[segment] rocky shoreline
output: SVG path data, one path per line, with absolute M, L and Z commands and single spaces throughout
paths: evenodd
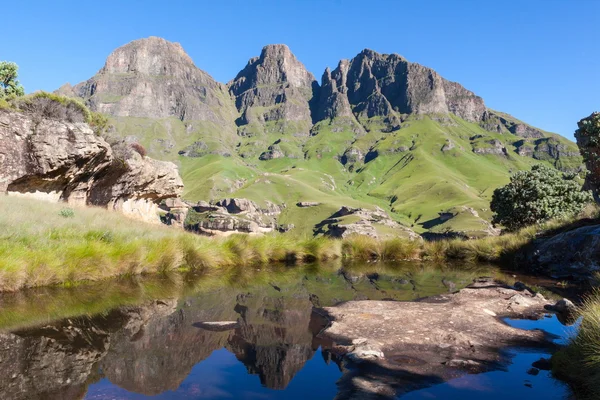
M 498 369 L 508 361 L 503 350 L 512 347 L 541 348 L 551 349 L 556 347 L 543 332 L 538 330 L 528 331 L 511 327 L 504 322 L 504 318 L 529 319 L 541 319 L 551 310 L 564 314 L 572 311 L 570 302 L 563 300 L 555 306 L 542 295 L 519 283 L 514 286 L 509 286 L 490 279 L 484 278 L 455 293 L 429 297 L 416 302 L 364 301 L 349 301 L 334 307 L 326 307 L 319 312 L 330 321 L 329 326 L 319 335 L 336 343 L 333 352 L 343 359 L 342 363 L 344 374 L 338 384 L 340 391 L 338 398 L 349 399 L 394 398 L 400 394 L 466 375 Z

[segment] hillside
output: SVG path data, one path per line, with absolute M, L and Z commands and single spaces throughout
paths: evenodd
M 445 79 L 431 69 L 409 61 L 396 54 L 387 55 L 365 50 L 350 60 L 342 60 L 334 70 L 325 70 L 320 85 L 285 45 L 268 45 L 226 85 L 217 82 L 196 66 L 179 45 L 152 37 L 131 42 L 112 53 L 96 75 L 82 84 L 61 86 L 59 93 L 84 99 L 91 109 L 108 114 L 114 127 L 111 134 L 145 146 L 150 156 L 178 164 L 185 186 L 184 199 L 191 201 L 247 198 L 265 207 L 266 201 L 285 206 L 278 217 L 277 223 L 295 226 L 290 232 L 300 235 L 311 235 L 319 223 L 336 213 L 343 206 L 385 210 L 391 217 L 418 232 L 474 231 L 487 230 L 490 217 L 489 202 L 494 189 L 508 182 L 511 173 L 541 162 L 566 171 L 578 171 L 582 163 L 576 145 L 561 136 L 542 131 L 503 113 L 488 109 L 482 99 L 460 85 Z M 319 202 L 313 207 L 297 207 L 298 202 Z M 442 220 L 439 213 L 445 211 L 448 218 Z M 476 212 L 459 212 L 467 208 Z

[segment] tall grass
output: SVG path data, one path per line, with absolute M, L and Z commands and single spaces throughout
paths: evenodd
M 582 319 L 577 336 L 573 337 L 568 346 L 554 355 L 552 359 L 553 371 L 556 375 L 572 384 L 576 392 L 578 399 L 600 399 L 600 291 L 596 291 L 583 302 L 580 309 Z
M 66 215 L 63 205 L 7 196 L 0 196 L 0 280 L 0 290 L 13 291 L 23 288 L 60 284 L 70 284 L 80 281 L 97 281 L 111 277 L 158 273 L 180 270 L 207 273 L 212 270 L 233 267 L 250 267 L 271 263 L 295 264 L 326 261 L 342 258 L 347 260 L 397 262 L 409 260 L 421 260 L 439 262 L 458 260 L 462 262 L 508 262 L 535 237 L 540 227 L 527 228 L 515 233 L 469 241 L 455 240 L 428 242 L 398 238 L 380 240 L 365 236 L 353 236 L 340 240 L 321 237 L 297 240 L 286 235 L 277 234 L 260 236 L 236 235 L 220 238 L 209 238 L 182 231 L 176 228 L 133 221 L 119 214 L 96 208 L 75 208 Z

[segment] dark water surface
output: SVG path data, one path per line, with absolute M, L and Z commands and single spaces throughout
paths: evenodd
M 409 301 L 462 288 L 476 277 L 486 275 L 510 281 L 515 278 L 488 267 L 462 269 L 414 265 L 399 266 L 372 265 L 355 267 L 313 266 L 292 269 L 270 268 L 259 271 L 235 270 L 218 277 L 189 278 L 178 275 L 156 278 L 117 281 L 88 286 L 44 289 L 0 296 L 0 399 L 333 399 L 339 391 L 337 384 L 345 367 L 332 350 L 336 344 L 318 335 L 327 322 L 313 309 L 349 300 L 368 299 Z M 539 349 L 506 349 L 511 362 L 500 370 L 461 377 L 429 387 L 415 385 L 415 390 L 404 395 L 401 399 L 567 399 L 570 393 L 566 385 L 554 379 L 547 370 L 534 375 L 528 374 L 532 363 L 551 354 Z M 563 326 L 553 315 L 539 321 L 505 321 L 517 328 L 546 330 L 560 344 L 575 328 Z M 220 325 L 210 324 L 215 321 L 228 323 Z

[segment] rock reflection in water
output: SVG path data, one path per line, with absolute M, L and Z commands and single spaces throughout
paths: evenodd
M 160 395 L 167 398 L 196 397 L 218 381 L 224 395 L 238 396 L 242 387 L 231 388 L 231 382 L 243 382 L 251 386 L 260 381 L 264 388 L 278 390 L 260 394 L 285 398 L 300 393 L 298 389 L 289 390 L 296 375 L 307 393 L 314 393 L 314 398 L 331 397 L 331 393 L 314 386 L 318 380 L 335 392 L 335 383 L 341 375 L 338 361 L 328 349 L 336 346 L 318 335 L 328 322 L 314 311 L 314 307 L 328 306 L 341 301 L 363 299 L 382 299 L 408 300 L 449 291 L 448 286 L 459 289 L 469 283 L 476 273 L 412 268 L 395 274 L 386 274 L 385 270 L 365 272 L 345 270 L 288 276 L 275 284 L 258 284 L 247 288 L 222 285 L 190 295 L 178 295 L 160 300 L 144 301 L 138 305 L 121 306 L 94 316 L 73 317 L 33 328 L 24 328 L 0 333 L 0 399 L 28 399 L 124 398 Z M 217 368 L 224 358 L 235 363 L 234 372 Z M 310 372 L 301 372 L 307 363 L 324 378 L 317 378 Z M 329 364 L 333 359 L 334 363 L 326 372 L 314 366 Z M 31 326 L 20 320 L 20 326 Z M 238 369 L 243 367 L 250 376 Z
M 244 294 L 236 295 L 230 291 L 224 290 L 183 301 L 179 308 L 175 299 L 155 301 L 140 307 L 123 307 L 113 311 L 109 315 L 69 319 L 38 328 L 5 333 L 0 335 L 0 399 L 68 399 L 85 397 L 87 385 L 103 377 L 127 391 L 148 395 L 155 395 L 178 388 L 195 365 L 209 357 L 213 351 L 224 347 L 234 354 L 246 367 L 249 373 L 259 375 L 261 383 L 271 389 L 284 389 L 295 375 L 314 354 L 321 343 L 313 338 L 324 326 L 324 321 L 312 313 L 312 304 L 308 298 L 274 298 L 262 295 Z M 205 329 L 197 326 L 197 321 L 227 321 L 238 320 L 237 328 L 228 330 Z

